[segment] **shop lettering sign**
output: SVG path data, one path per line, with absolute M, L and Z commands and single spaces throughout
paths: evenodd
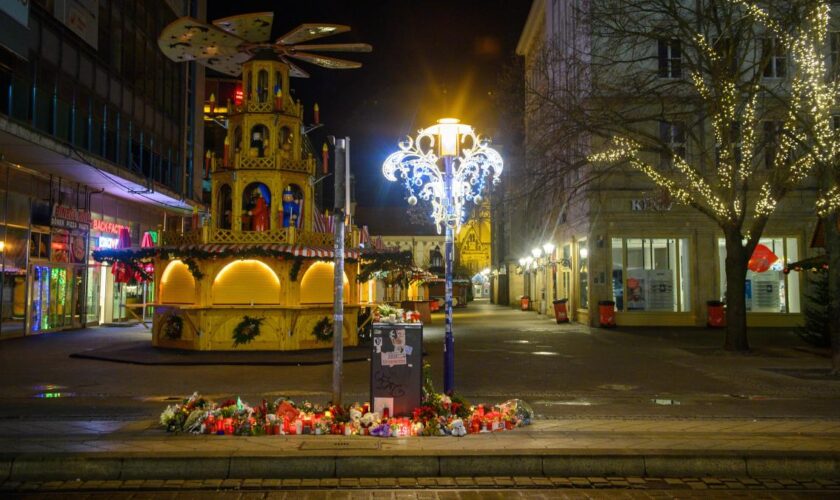
M 99 219 L 92 219 L 92 230 L 99 231 L 105 233 L 118 234 L 121 229 L 126 228 L 126 226 L 113 222 L 106 221 Z
M 670 211 L 673 207 L 673 201 L 669 200 L 664 200 L 651 197 L 645 197 L 647 198 L 631 199 L 631 211 Z
M 91 217 L 90 212 L 83 210 L 60 205 L 54 205 L 51 220 L 51 226 L 55 228 L 74 229 L 85 231 L 90 231 Z

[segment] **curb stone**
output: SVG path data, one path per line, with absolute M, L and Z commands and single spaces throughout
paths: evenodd
M 440 465 L 440 475 L 453 477 L 458 476 L 543 476 L 543 457 L 537 456 L 524 456 L 489 454 L 482 456 L 444 456 L 438 457 Z
M 241 479 L 250 478 L 311 478 L 334 477 L 336 473 L 336 460 L 332 457 L 261 457 L 235 456 L 230 458 L 229 473 L 226 477 Z
M 226 457 L 215 458 L 207 457 L 184 457 L 180 458 L 170 457 L 127 457 L 122 459 L 122 468 L 118 479 L 206 479 L 220 477 L 230 477 L 230 458 Z
M 656 477 L 678 477 L 684 475 L 682 471 L 692 471 L 692 476 L 709 477 L 732 477 L 744 477 L 748 475 L 746 458 L 737 456 L 689 456 L 658 456 L 644 457 L 645 475 Z
M 543 461 L 543 475 L 551 477 L 600 476 L 617 476 L 628 477 L 645 475 L 645 457 L 641 456 L 544 456 Z
M 840 457 L 836 456 L 830 457 L 777 457 L 747 457 L 746 462 L 747 474 L 752 477 L 768 477 L 779 476 L 773 471 L 785 471 L 786 475 L 779 477 L 795 477 L 806 472 L 807 477 L 818 479 L 835 479 L 840 478 Z
M 9 478 L 17 481 L 40 480 L 46 478 L 53 480 L 73 480 L 77 479 L 92 480 L 120 479 L 120 473 L 124 465 L 120 458 L 100 457 L 93 455 L 75 455 L 71 456 L 51 455 L 19 457 L 13 461 Z
M 335 457 L 335 476 L 340 477 L 408 477 L 436 476 L 441 475 L 442 467 L 439 457 L 429 456 L 382 456 L 343 457 Z
M 359 478 L 436 477 L 440 478 L 467 477 L 598 477 L 729 477 L 837 479 L 840 475 L 840 453 L 790 454 L 772 453 L 747 455 L 743 453 L 720 454 L 678 455 L 656 452 L 620 455 L 613 452 L 603 455 L 574 453 L 535 455 L 509 455 L 499 454 L 475 455 L 287 456 L 251 456 L 243 455 L 207 457 L 185 455 L 176 457 L 152 455 L 140 456 L 104 456 L 91 453 L 67 455 L 45 455 L 27 454 L 0 458 L 0 475 L 8 482 L 94 480 L 156 480 L 179 479 L 184 480 L 278 478 Z

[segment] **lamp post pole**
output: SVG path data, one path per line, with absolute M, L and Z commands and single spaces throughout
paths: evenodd
M 444 176 L 445 212 L 446 216 L 445 225 L 445 323 L 444 364 L 444 392 L 449 395 L 454 389 L 454 338 L 452 328 L 453 316 L 452 307 L 453 265 L 454 215 L 453 211 L 452 194 L 453 156 L 446 155 L 443 159 L 445 166 Z

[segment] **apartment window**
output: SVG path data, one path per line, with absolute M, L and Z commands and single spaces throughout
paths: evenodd
M 611 238 L 613 298 L 619 311 L 653 311 L 686 312 L 691 310 L 688 238 Z
M 762 47 L 762 60 L 766 61 L 763 72 L 763 76 L 767 78 L 784 78 L 786 75 L 787 55 L 785 47 L 778 38 L 769 38 L 763 40 Z
M 660 39 L 658 42 L 658 75 L 662 78 L 682 78 L 681 64 L 682 60 L 681 53 L 681 44 L 679 39 Z
M 840 32 L 829 32 L 829 45 L 830 49 L 829 58 L 829 76 L 833 79 L 840 76 Z
M 662 144 L 662 151 L 660 154 L 660 168 L 669 168 L 673 166 L 673 157 L 677 156 L 683 159 L 686 157 L 685 136 L 685 122 L 679 121 L 670 122 L 664 121 L 659 121 L 659 137 Z
M 757 247 L 753 254 L 755 264 L 753 268 L 747 271 L 745 287 L 746 311 L 755 312 L 796 313 L 801 312 L 799 272 L 784 274 L 783 270 L 785 265 L 799 260 L 798 250 L 799 244 L 797 237 L 766 237 L 760 239 L 759 243 L 763 248 Z M 726 252 L 725 239 L 718 238 L 718 263 L 721 299 L 726 300 L 726 274 L 725 270 Z
M 766 169 L 773 169 L 779 146 L 780 138 L 781 132 L 782 134 L 783 123 L 779 121 L 767 120 L 762 122 L 764 146 L 764 164 Z

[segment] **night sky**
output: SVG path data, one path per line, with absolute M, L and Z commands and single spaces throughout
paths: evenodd
M 351 167 L 356 177 L 358 203 L 365 206 L 402 205 L 405 194 L 400 184 L 387 182 L 381 175 L 381 165 L 386 156 L 395 150 L 401 138 L 435 122 L 438 118 L 452 116 L 472 125 L 481 133 L 493 136 L 498 120 L 492 105 L 492 95 L 502 66 L 514 57 L 515 46 L 524 24 L 531 2 L 526 0 L 442 1 L 401 0 L 321 1 L 285 2 L 246 0 L 220 2 L 208 0 L 208 21 L 229 15 L 274 10 L 272 40 L 305 22 L 325 22 L 351 25 L 352 32 L 309 42 L 314 43 L 366 42 L 374 46 L 372 54 L 323 53 L 362 62 L 364 67 L 354 70 L 328 70 L 303 62 L 297 64 L 311 75 L 309 79 L 293 79 L 292 86 L 296 96 L 305 103 L 309 122 L 312 103 L 318 102 L 325 127 L 311 134 L 316 149 L 320 149 L 326 135 L 351 137 Z

